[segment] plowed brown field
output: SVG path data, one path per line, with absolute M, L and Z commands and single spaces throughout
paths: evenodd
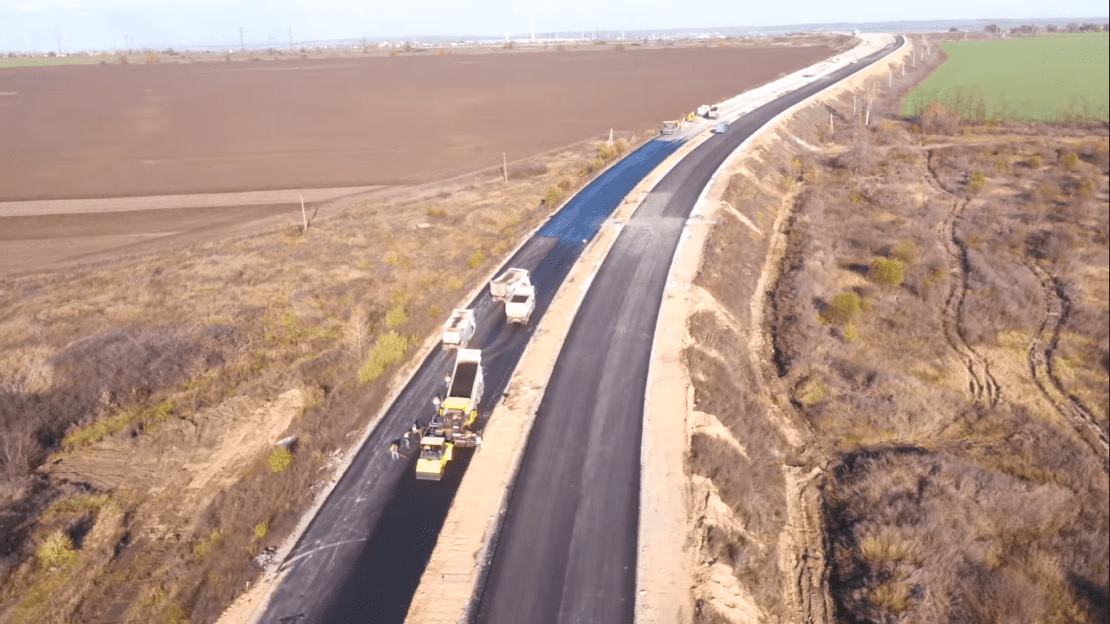
M 0 70 L 0 133 L 7 148 L 0 151 L 0 200 L 104 197 L 370 185 L 424 182 L 500 164 L 503 151 L 511 161 L 615 130 L 645 130 L 708 103 L 730 97 L 833 54 L 827 47 L 697 47 L 513 54 L 480 54 L 214 63 L 34 67 Z

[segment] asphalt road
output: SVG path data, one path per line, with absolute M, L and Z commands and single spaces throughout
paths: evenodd
M 285 562 L 286 576 L 273 594 L 261 621 L 297 624 L 304 622 L 402 623 L 473 451 L 460 448 L 441 482 L 417 481 L 414 476 L 415 448 L 402 449 L 409 457 L 405 460 L 390 460 L 389 443 L 401 437 L 417 418 L 423 425 L 433 416 L 432 397 L 445 388 L 443 378 L 453 366 L 453 356 L 437 347 L 431 352 L 377 426 Z M 583 248 L 631 189 L 681 144 L 652 140 L 599 176 L 565 205 L 504 266 L 529 268 L 537 293 L 537 305 L 529 326 L 519 327 L 506 324 L 503 307 L 493 303 L 486 288 L 468 307 L 476 310 L 477 331 L 469 346 L 481 348 L 486 382 L 478 423 L 483 424 L 496 401 L 500 399 L 532 333 Z
M 540 406 L 478 606 L 477 621 L 490 624 L 545 623 L 617 624 L 633 622 L 639 506 L 642 419 L 648 367 L 658 313 L 673 256 L 687 218 L 700 194 L 717 168 L 745 139 L 785 109 L 883 57 L 902 43 L 898 43 L 753 111 L 733 123 L 728 133 L 714 136 L 677 164 L 657 185 L 623 229 L 587 293 L 569 333 Z

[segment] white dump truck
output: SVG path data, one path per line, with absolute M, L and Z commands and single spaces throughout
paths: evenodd
M 710 109 L 711 109 L 709 105 L 702 105 L 698 107 L 697 112 L 698 117 L 708 117 Z
M 489 286 L 491 296 L 494 301 L 499 303 L 508 300 L 518 287 L 531 285 L 529 271 L 521 268 L 511 268 L 491 281 Z
M 505 303 L 505 309 L 508 322 L 513 323 L 518 323 L 524 325 L 528 323 L 535 308 L 535 289 L 533 285 L 530 284 L 518 287 Z
M 665 135 L 669 135 L 674 134 L 681 128 L 681 121 L 665 121 L 661 130 L 661 134 Z
M 460 348 L 457 352 L 455 365 L 452 374 L 446 377 L 447 393 L 442 401 L 438 396 L 432 400 L 438 411 L 421 436 L 421 450 L 416 466 L 416 478 L 422 480 L 440 480 L 448 462 L 452 459 L 454 447 L 475 447 L 480 439 L 477 433 L 470 430 L 477 419 L 480 400 L 484 387 L 484 380 L 480 350 Z
M 468 309 L 455 309 L 450 317 L 443 327 L 442 338 L 443 345 L 448 348 L 459 348 L 466 347 L 476 330 L 475 311 Z
M 709 109 L 706 115 L 707 119 L 719 119 L 719 107 L 716 105 L 712 105 Z

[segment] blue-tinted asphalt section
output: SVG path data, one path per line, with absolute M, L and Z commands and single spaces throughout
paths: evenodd
M 431 398 L 443 389 L 443 379 L 453 364 L 453 356 L 437 346 L 426 358 L 409 384 L 402 390 L 283 565 L 287 573 L 268 604 L 261 622 L 353 622 L 402 623 L 473 451 L 459 450 L 441 482 L 417 481 L 414 476 L 415 448 L 401 449 L 407 453 L 407 460 L 391 460 L 387 448 L 417 420 L 426 424 L 432 414 Z M 537 292 L 537 305 L 530 324 L 524 327 L 507 325 L 502 306 L 493 304 L 486 289 L 468 305 L 476 311 L 478 327 L 470 346 L 481 348 L 486 381 L 479 421 L 481 426 L 501 397 L 530 337 L 579 254 L 630 190 L 682 143 L 652 140 L 609 168 L 572 198 L 501 268 L 518 267 L 530 269 Z M 362 409 L 377 411 L 378 405 L 358 406 Z

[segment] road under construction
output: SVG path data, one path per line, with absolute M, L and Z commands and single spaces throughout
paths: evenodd
M 729 130 L 703 143 L 663 177 L 622 231 L 579 309 L 539 410 L 493 557 L 469 617 L 482 622 L 632 622 L 635 590 L 641 419 L 652 337 L 670 263 L 685 223 L 703 188 L 722 163 L 747 138 L 781 112 L 890 53 L 901 41 L 782 95 L 732 121 Z M 432 404 L 455 360 L 453 352 L 436 346 L 397 398 L 282 566 L 283 575 L 262 616 L 264 622 L 368 621 L 402 622 L 471 456 L 469 450 L 458 451 L 440 482 L 417 480 L 414 473 L 415 453 L 400 462 L 381 452 L 382 445 L 400 436 L 414 421 L 429 422 L 437 407 Z M 573 198 L 508 260 L 505 266 L 530 270 L 536 298 L 533 320 L 543 316 L 571 265 L 629 191 L 682 143 L 682 139 L 650 141 L 610 168 Z M 475 312 L 478 327 L 470 344 L 480 349 L 485 385 L 475 429 L 480 431 L 489 409 L 501 396 L 537 323 L 516 327 L 505 322 L 504 313 L 485 290 L 467 306 Z

